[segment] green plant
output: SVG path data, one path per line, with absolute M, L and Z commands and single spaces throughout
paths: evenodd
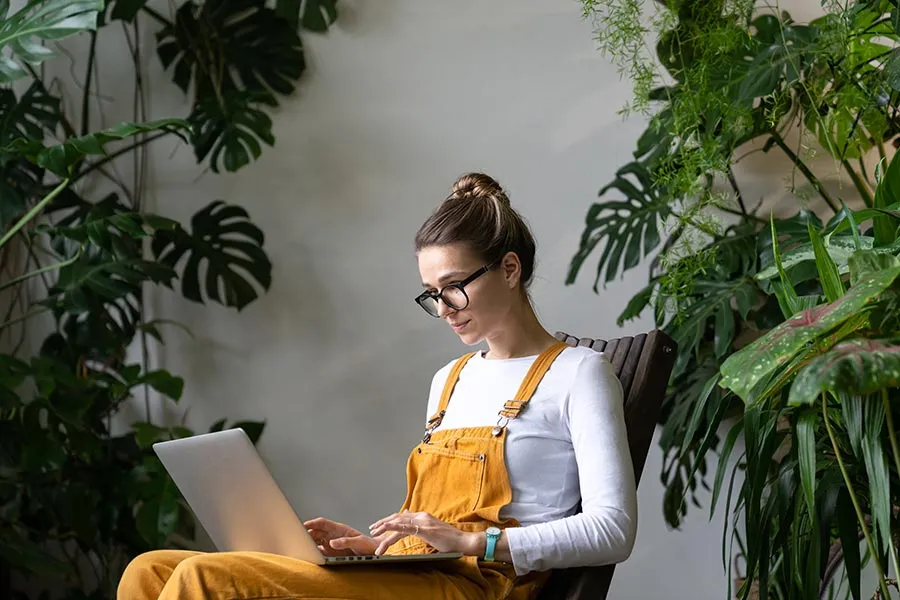
M 809 338 L 808 353 L 790 370 L 775 369 L 763 396 L 739 387 L 739 359 L 785 327 L 786 317 L 804 311 L 808 319 L 818 315 L 823 300 L 840 304 L 857 293 L 860 274 L 880 264 L 884 271 L 899 254 L 897 161 L 882 175 L 900 131 L 900 48 L 900 11 L 895 0 L 823 2 L 823 17 L 799 24 L 777 6 L 746 0 L 671 0 L 648 4 L 633 0 L 583 0 L 586 15 L 596 21 L 599 46 L 634 83 L 635 100 L 623 110 L 645 113 L 650 124 L 637 143 L 633 161 L 622 167 L 588 212 L 580 246 L 571 263 L 568 282 L 573 283 L 589 257 L 597 255 L 596 291 L 651 256 L 649 285 L 633 297 L 618 320 L 620 324 L 649 310 L 679 344 L 679 355 L 662 412 L 664 514 L 671 527 L 680 526 L 689 498 L 699 507 L 698 487 L 712 488 L 711 515 L 726 488 L 729 520 L 741 518 L 746 539 L 735 537 L 761 590 L 776 597 L 814 597 L 836 572 L 843 549 L 850 586 L 856 594 L 861 560 L 850 550 L 857 514 L 846 511 L 848 498 L 834 491 L 845 483 L 822 422 L 787 403 L 787 389 L 805 361 L 834 349 L 845 353 L 844 366 L 862 356 L 853 345 L 836 347 L 841 340 L 896 340 L 896 285 L 892 284 L 841 323 L 839 328 Z M 772 209 L 748 204 L 736 165 L 757 152 L 778 154 L 795 171 L 788 187 L 793 199 Z M 843 379 L 824 386 L 829 418 L 844 459 L 853 456 L 845 425 L 832 416 L 834 393 L 851 389 Z M 747 470 L 745 483 L 737 491 L 725 481 L 728 457 L 742 434 L 748 448 L 738 467 Z M 882 495 L 876 508 L 861 501 L 864 519 L 881 519 L 872 527 L 886 536 Z M 811 456 L 816 458 L 818 487 L 811 498 L 808 487 L 791 488 L 802 470 L 808 483 Z M 861 443 L 859 449 L 894 468 L 891 444 L 868 449 Z M 871 485 L 859 463 L 846 464 L 855 484 L 867 495 Z M 822 182 L 836 172 L 847 178 L 848 186 L 838 190 Z M 710 486 L 707 457 L 718 449 L 718 466 Z M 729 417 L 740 423 L 721 440 L 718 427 Z M 824 502 L 812 528 L 810 504 Z M 736 378 L 719 387 L 720 367 Z M 879 383 L 892 399 L 897 384 Z M 647 33 L 657 34 L 655 48 L 646 46 Z M 837 518 L 841 518 L 845 545 L 839 542 Z M 879 356 L 883 346 L 861 344 Z M 887 557 L 886 543 L 872 559 Z M 723 561 L 733 552 L 724 547 Z
M 755 275 L 773 267 L 767 214 L 746 202 L 734 166 L 756 152 L 779 153 L 796 172 L 790 183 L 795 205 L 780 205 L 776 226 L 791 262 L 787 273 L 806 302 L 821 292 L 812 264 L 806 226 L 843 211 L 843 199 L 821 181 L 822 165 L 814 161 L 816 147 L 853 183 L 846 202 L 874 206 L 874 171 L 866 162 L 871 149 L 883 159 L 900 129 L 897 114 L 900 97 L 897 3 L 886 0 L 859 0 L 844 4 L 824 2 L 825 15 L 806 24 L 795 23 L 787 12 L 749 0 L 716 1 L 674 0 L 650 5 L 634 0 L 584 0 L 585 13 L 597 23 L 599 45 L 635 84 L 635 101 L 624 110 L 647 113 L 650 125 L 638 141 L 633 161 L 622 167 L 588 212 L 580 246 L 572 261 L 567 282 L 573 283 L 589 257 L 599 252 L 595 291 L 652 255 L 649 285 L 632 299 L 619 319 L 620 324 L 652 308 L 658 325 L 665 328 L 679 343 L 679 356 L 662 413 L 666 519 L 677 527 L 687 510 L 682 497 L 707 484 L 705 454 L 722 442 L 716 437 L 696 440 L 693 434 L 719 415 L 741 410 L 714 387 L 710 392 L 717 412 L 700 415 L 698 424 L 689 422 L 700 395 L 722 361 L 741 346 L 783 321 L 777 291 L 781 284 Z M 846 258 L 850 238 L 843 234 L 826 240 Z M 655 49 L 645 46 L 647 32 L 658 34 Z
M 177 402 L 184 388 L 183 378 L 150 365 L 148 348 L 163 341 L 167 321 L 146 319 L 144 296 L 149 286 L 164 285 L 197 302 L 213 301 L 241 311 L 271 286 L 271 264 L 264 250 L 264 236 L 243 208 L 216 199 L 198 210 L 188 226 L 145 210 L 144 149 L 155 140 L 175 134 L 193 146 L 198 162 L 207 161 L 212 171 L 241 169 L 261 154 L 261 143 L 274 144 L 271 121 L 266 111 L 290 94 L 305 65 L 298 30 L 324 31 L 336 16 L 334 0 L 281 1 L 271 10 L 260 0 L 182 1 L 170 19 L 139 0 L 32 0 L 16 13 L 0 2 L 0 85 L 0 175 L 0 455 L 0 597 L 27 598 L 23 589 L 7 589 L 12 571 L 33 591 L 61 590 L 66 598 L 110 598 L 126 560 L 151 548 L 191 544 L 193 523 L 184 502 L 149 448 L 155 441 L 194 434 L 189 428 L 150 422 L 150 392 Z M 135 69 L 135 122 L 92 132 L 90 105 L 103 55 L 103 29 L 123 29 Z M 146 122 L 139 32 L 140 18 L 159 23 L 158 54 L 177 85 L 194 96 L 188 117 Z M 80 32 L 90 36 L 80 107 L 68 115 L 62 108 L 62 92 L 42 75 L 42 63 L 55 55 L 53 43 Z M 255 442 L 263 432 L 263 423 L 220 421 L 209 430 L 242 426 Z M 105 177 L 114 189 L 102 197 L 90 198 L 83 183 Z M 121 408 L 143 395 L 143 419 L 124 423 Z M 111 167 L 127 156 L 136 164 L 133 181 L 120 180 Z

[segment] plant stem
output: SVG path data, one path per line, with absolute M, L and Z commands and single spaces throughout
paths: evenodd
M 827 401 L 824 393 L 822 396 L 822 410 L 823 418 L 832 446 L 837 461 L 854 508 L 858 522 L 861 528 L 875 566 L 879 580 L 879 586 L 886 599 L 890 597 L 885 578 L 885 574 L 867 526 L 858 500 L 842 457 L 833 431 L 827 413 Z
M 141 10 L 158 22 L 166 27 L 170 27 L 174 28 L 174 24 L 168 19 L 160 13 L 153 9 L 149 7 L 145 3 L 145 5 L 141 7 Z
M 96 53 L 97 39 L 97 35 L 96 31 L 91 31 L 91 37 L 87 68 L 85 78 L 82 103 L 81 128 L 81 135 L 84 136 L 89 132 L 89 124 L 90 120 L 89 115 L 89 100 Z
M 737 210 L 731 209 L 727 207 L 719 206 L 718 208 L 724 212 L 728 213 L 754 220 L 760 223 L 768 225 L 768 221 L 752 213 L 748 212 L 742 212 Z
M 882 402 L 885 411 L 887 427 L 893 456 L 898 473 L 900 473 L 900 444 L 898 444 L 897 436 L 892 417 L 887 388 L 881 390 Z M 889 539 L 891 543 L 892 555 L 894 562 L 894 570 L 900 577 L 900 566 L 893 539 L 889 535 Z
M 829 206 L 835 213 L 839 212 L 840 208 L 818 179 L 807 166 L 792 150 L 777 131 L 773 131 L 771 135 L 773 140 L 801 172 Z
M 0 291 L 12 286 L 20 282 L 25 281 L 35 276 L 67 266 L 76 262 L 83 252 L 79 247 L 78 252 L 71 258 L 55 264 L 39 268 L 35 270 L 16 277 L 11 280 L 0 285 Z
M 34 218 L 62 192 L 69 184 L 69 179 L 63 179 L 48 195 L 39 202 L 25 215 L 6 232 L 0 240 L 0 249 L 20 230 L 30 221 Z
M 734 173 L 733 168 L 729 167 L 728 169 L 727 176 L 729 182 L 735 194 L 740 207 L 741 211 L 744 215 L 748 215 L 748 214 L 743 198 L 737 183 Z
M 896 432 L 893 421 L 889 399 L 888 389 L 881 389 L 882 401 L 886 414 L 886 420 L 893 456 L 898 473 L 900 473 L 900 445 L 898 442 Z
M 856 188 L 863 200 L 867 208 L 873 208 L 873 199 L 866 183 L 863 179 L 853 168 L 847 159 L 842 159 L 842 165 L 852 180 Z
M 149 136 L 120 149 L 108 155 L 104 158 L 95 163 L 90 164 L 83 170 L 74 176 L 71 181 L 73 184 L 93 171 L 98 169 L 120 156 L 138 148 L 164 136 L 169 135 L 170 132 L 162 131 Z

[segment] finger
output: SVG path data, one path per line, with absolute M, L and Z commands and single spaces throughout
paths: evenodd
M 392 514 L 382 518 L 370 525 L 370 529 L 380 525 L 387 521 L 395 519 L 402 514 L 406 514 L 406 511 L 400 511 L 402 512 Z
M 383 539 L 375 551 L 375 555 L 382 555 L 388 548 L 394 544 L 407 536 L 401 533 L 392 533 L 392 534 Z
M 331 548 L 338 550 L 349 550 L 356 554 L 367 554 L 371 552 L 371 546 L 368 546 L 368 540 L 361 536 L 356 536 L 352 537 L 346 537 L 336 538 L 330 541 Z
M 388 531 L 391 531 L 401 533 L 408 535 L 412 534 L 416 529 L 416 524 L 412 522 L 411 518 L 404 516 L 392 520 L 386 521 L 371 531 L 371 536 L 376 537 Z
M 331 522 L 327 519 L 319 517 L 312 519 L 304 522 L 304 526 L 308 528 L 320 528 L 325 526 Z

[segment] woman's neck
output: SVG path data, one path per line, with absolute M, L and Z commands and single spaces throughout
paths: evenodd
M 517 310 L 513 310 L 509 315 L 509 321 L 487 338 L 489 350 L 484 357 L 488 359 L 503 359 L 516 358 L 540 354 L 552 344 L 557 341 L 540 323 L 530 303 L 525 300 L 522 307 Z

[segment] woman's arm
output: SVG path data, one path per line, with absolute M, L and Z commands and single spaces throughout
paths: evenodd
M 508 553 L 519 575 L 536 570 L 617 563 L 626 559 L 630 554 L 635 540 L 637 521 L 637 500 L 633 468 L 625 430 L 623 397 L 621 385 L 608 360 L 599 353 L 586 356 L 578 366 L 565 411 L 578 469 L 583 512 L 559 520 L 506 530 L 501 542 L 504 556 Z

